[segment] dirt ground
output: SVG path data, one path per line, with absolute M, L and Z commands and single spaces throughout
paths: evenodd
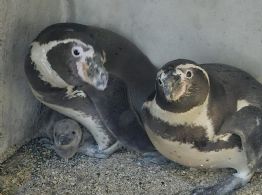
M 189 194 L 192 189 L 197 186 L 202 185 L 206 186 L 214 183 L 230 175 L 234 172 L 228 169 L 220 170 L 200 170 L 189 168 L 173 163 L 161 166 L 152 164 L 139 166 L 137 162 L 139 155 L 133 152 L 123 151 L 117 152 L 107 159 L 98 159 L 92 158 L 82 155 L 77 155 L 72 159 L 67 162 L 61 159 L 51 150 L 41 147 L 37 140 L 34 140 L 23 147 L 12 157 L 0 166 L 0 195 L 19 194 L 33 195 L 44 194 L 48 195 L 63 194 L 96 194 L 100 195 L 105 194 L 162 194 Z M 249 184 L 235 193 L 239 195 L 256 194 L 262 194 L 262 173 L 256 173 Z

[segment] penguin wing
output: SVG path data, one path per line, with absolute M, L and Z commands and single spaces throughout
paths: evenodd
M 244 107 L 238 111 L 224 122 L 221 129 L 220 133 L 230 133 L 238 135 L 241 139 L 242 145 L 242 147 L 246 153 L 249 166 L 256 168 L 260 167 L 262 164 L 262 143 L 261 145 L 262 137 L 262 111 L 260 108 L 253 106 L 248 106 Z
M 120 79 L 116 77 L 111 77 L 109 81 L 108 86 L 103 92 L 95 90 L 96 96 L 92 99 L 98 112 L 104 123 L 111 132 L 122 144 L 131 148 L 135 150 L 142 151 L 153 151 L 153 146 L 141 124 L 136 114 L 137 114 L 132 108 L 129 102 L 128 91 L 126 84 Z

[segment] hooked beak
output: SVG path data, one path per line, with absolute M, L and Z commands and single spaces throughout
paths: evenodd
M 179 87 L 181 79 L 180 75 L 173 72 L 174 71 L 170 71 L 166 73 L 164 72 L 160 72 L 160 74 L 158 76 L 157 81 L 160 88 L 162 88 L 162 90 L 165 96 L 168 100 L 171 99 L 172 94 L 175 89 Z
M 94 68 L 94 71 L 96 75 L 94 81 L 95 81 L 95 85 L 98 90 L 102 90 L 103 92 L 107 86 L 108 80 L 109 78 L 107 70 L 104 67 L 105 62 L 106 64 L 106 54 L 104 50 L 103 50 L 101 55 L 96 55 L 92 60 L 91 65 L 91 69 Z M 93 65 L 95 66 L 92 66 Z
M 102 90 L 102 91 L 106 89 L 109 77 L 107 71 L 103 68 L 97 71 L 99 72 L 98 75 L 98 76 L 96 80 L 96 84 L 95 84 L 97 88 L 97 89 Z
M 98 60 L 94 58 L 88 58 L 83 66 L 84 67 L 86 67 L 82 69 L 86 69 L 83 71 L 86 72 L 86 76 L 85 74 L 86 79 L 85 79 L 88 83 L 92 85 L 99 90 L 105 90 L 105 89 L 107 86 L 108 80 L 109 78 L 108 73 L 104 67 L 103 65 L 103 61 L 102 60 Z

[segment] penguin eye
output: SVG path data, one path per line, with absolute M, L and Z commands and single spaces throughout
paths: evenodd
M 193 74 L 191 70 L 187 70 L 186 75 L 187 78 L 192 78 Z
M 75 131 L 73 131 L 72 134 L 75 135 Z
M 82 55 L 83 51 L 83 48 L 78 46 L 76 46 L 72 48 L 72 54 L 74 57 L 78 57 Z

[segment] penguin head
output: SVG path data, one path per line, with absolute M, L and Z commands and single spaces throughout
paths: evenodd
M 207 72 L 197 64 L 192 61 L 184 59 L 179 59 L 167 63 L 158 71 L 156 81 L 156 92 L 158 100 L 166 105 L 166 104 L 175 106 L 176 107 L 182 107 L 188 110 L 196 106 L 200 105 L 204 103 L 208 95 L 209 91 L 209 80 Z
M 82 132 L 81 128 L 78 124 L 78 123 L 73 120 L 69 119 L 63 119 L 59 121 L 54 125 L 53 130 L 54 148 L 58 155 L 67 160 L 68 159 L 74 156 L 75 154 L 78 150 L 82 137 Z
M 40 78 L 50 84 L 51 86 L 63 88 L 69 85 L 78 86 L 87 83 L 99 90 L 103 90 L 107 87 L 108 77 L 108 73 L 103 65 L 106 61 L 106 54 L 86 32 L 75 24 L 65 24 L 63 25 L 58 25 L 52 26 L 41 32 L 32 44 L 31 51 L 31 60 L 35 65 L 35 69 L 40 72 Z

